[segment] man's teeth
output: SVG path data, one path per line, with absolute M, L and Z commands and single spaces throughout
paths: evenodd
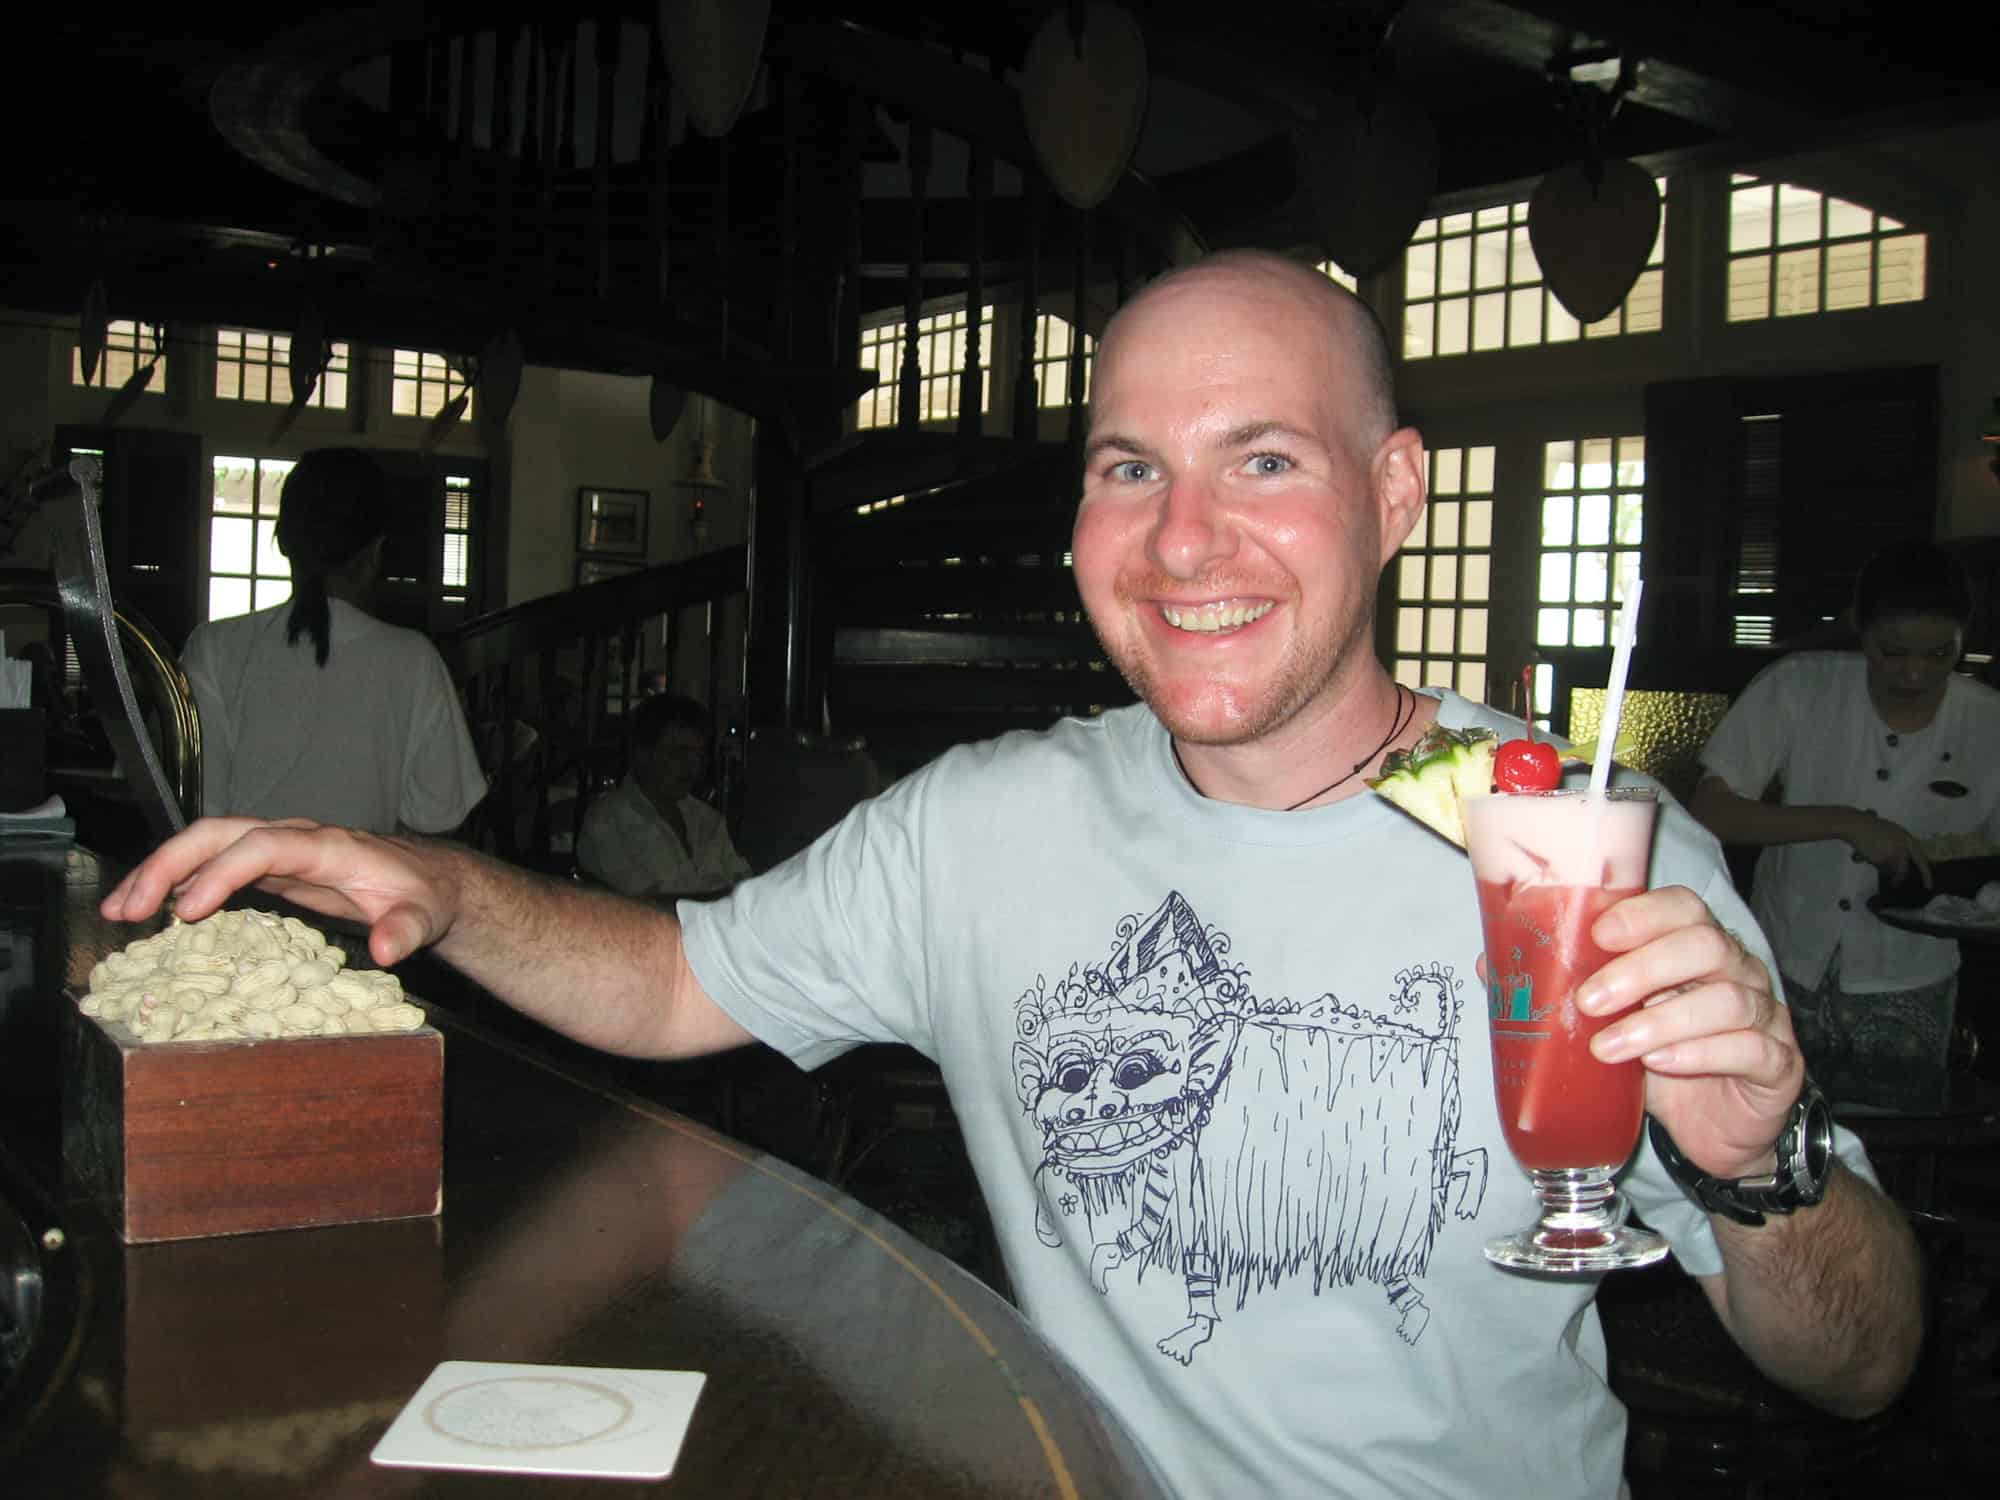
M 1190 608 L 1162 606 L 1162 614 L 1170 625 L 1181 630 L 1209 633 L 1238 628 L 1261 618 L 1274 607 L 1271 601 L 1253 604 L 1215 605 L 1211 604 Z

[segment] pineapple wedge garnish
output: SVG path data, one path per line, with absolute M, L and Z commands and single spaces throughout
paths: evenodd
M 1463 849 L 1466 839 L 1460 804 L 1463 799 L 1491 794 L 1493 787 L 1493 761 L 1499 742 L 1494 731 L 1483 729 L 1454 730 L 1433 724 L 1410 750 L 1392 752 L 1383 762 L 1383 775 L 1367 782 L 1372 789 Z

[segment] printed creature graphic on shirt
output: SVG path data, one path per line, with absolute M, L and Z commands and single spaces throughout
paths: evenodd
M 1158 1340 L 1159 1351 L 1187 1364 L 1216 1330 L 1218 1290 L 1234 1294 L 1235 1307 L 1291 1278 L 1310 1276 L 1312 1293 L 1366 1279 L 1384 1288 L 1401 1337 L 1413 1346 L 1426 1328 L 1430 1312 L 1416 1287 L 1448 1210 L 1464 1220 L 1476 1215 L 1487 1183 L 1485 1150 L 1454 1151 L 1460 1113 L 1456 1038 L 1459 982 L 1443 964 L 1401 970 L 1379 1011 L 1339 1004 L 1330 992 L 1305 1006 L 1253 997 L 1247 968 L 1227 966 L 1227 934 L 1206 930 L 1182 896 L 1173 892 L 1151 916 L 1121 921 L 1112 953 L 1102 966 L 1076 966 L 1052 988 L 1041 979 L 1017 1001 L 1016 1094 L 1041 1131 L 1037 1231 L 1044 1245 L 1061 1246 L 1065 1230 L 1088 1236 L 1093 1285 L 1109 1296 L 1112 1273 L 1130 1265 L 1135 1279 L 1164 1266 L 1186 1283 L 1187 1323 Z

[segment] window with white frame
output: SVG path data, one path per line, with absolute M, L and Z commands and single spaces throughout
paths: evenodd
M 1318 262 L 1316 266 L 1317 270 L 1350 292 L 1358 292 L 1358 278 L 1342 269 L 1334 260 L 1329 259 Z
M 1661 223 L 1644 268 L 1621 306 L 1599 322 L 1581 325 L 1547 289 L 1528 232 L 1528 202 L 1524 200 L 1421 221 L 1404 256 L 1403 357 L 1412 360 L 1660 331 L 1663 325 L 1667 181 L 1658 179 L 1662 200 Z
M 291 396 L 289 365 L 291 335 L 247 329 L 218 328 L 216 332 L 214 393 L 217 399 L 264 403 L 290 404 Z M 329 343 L 330 358 L 306 404 L 315 409 L 344 410 L 348 405 L 349 348 L 345 342 Z
M 1805 315 L 1924 300 L 1927 288 L 1927 236 L 1865 206 L 1808 188 L 1747 174 L 1734 174 L 1731 181 L 1727 321 L 1738 322 Z
M 1037 318 L 1033 352 L 1034 374 L 1038 406 L 1046 408 L 1068 405 L 1069 373 L 1071 360 L 1080 358 L 1083 364 L 1081 397 L 1084 402 L 1089 401 L 1091 372 L 1094 361 L 1095 340 L 1077 331 L 1069 321 L 1051 313 L 1042 313 Z
M 213 620 L 245 614 L 281 603 L 292 595 L 291 565 L 276 545 L 275 529 L 283 483 L 296 461 L 219 455 L 212 460 L 212 491 L 208 547 L 209 581 L 206 619 Z
M 115 390 L 123 387 L 138 369 L 157 360 L 158 364 L 145 390 L 152 394 L 164 394 L 167 388 L 167 364 L 164 358 L 166 332 L 163 325 L 126 320 L 113 320 L 107 326 L 103 349 L 92 378 L 84 379 L 81 346 L 72 346 L 72 385 Z
M 1396 561 L 1394 677 L 1407 686 L 1443 685 L 1474 701 L 1486 702 L 1495 452 L 1494 446 L 1435 448 L 1428 453 L 1430 500 L 1419 526 L 1405 543 Z
M 918 321 L 916 351 L 920 377 L 918 422 L 934 422 L 956 418 L 960 407 L 960 373 L 966 361 L 969 323 L 963 307 L 924 317 Z M 861 397 L 857 409 L 857 426 L 862 429 L 892 427 L 900 417 L 901 377 L 905 324 L 892 320 L 861 332 L 860 365 L 878 374 L 877 385 Z M 988 409 L 992 366 L 985 360 L 981 373 L 981 411 Z M 983 327 L 983 339 L 990 342 L 993 326 L 989 320 Z
M 1546 442 L 1541 505 L 1540 555 L 1535 640 L 1539 646 L 1605 647 L 1614 642 L 1616 612 L 1640 575 L 1640 550 L 1643 537 L 1644 438 L 1635 435 Z
M 397 415 L 427 418 L 434 417 L 469 387 L 464 373 L 441 354 L 417 350 L 395 349 L 392 356 L 391 411 Z M 473 414 L 472 400 L 469 395 L 461 419 L 470 420 Z

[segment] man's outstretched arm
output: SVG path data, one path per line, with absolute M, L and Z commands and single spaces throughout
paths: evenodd
M 505 1003 L 559 1032 L 602 1050 L 639 1057 L 691 1056 L 746 1043 L 752 1038 L 708 997 L 685 960 L 679 924 L 671 913 L 625 898 L 534 875 L 440 840 L 387 837 L 289 820 L 277 824 L 227 817 L 201 820 L 162 845 L 107 894 L 101 909 L 113 921 L 143 921 L 169 902 L 187 920 L 199 920 L 244 886 L 255 886 L 315 912 L 367 925 L 371 957 L 387 967 L 427 947 Z

